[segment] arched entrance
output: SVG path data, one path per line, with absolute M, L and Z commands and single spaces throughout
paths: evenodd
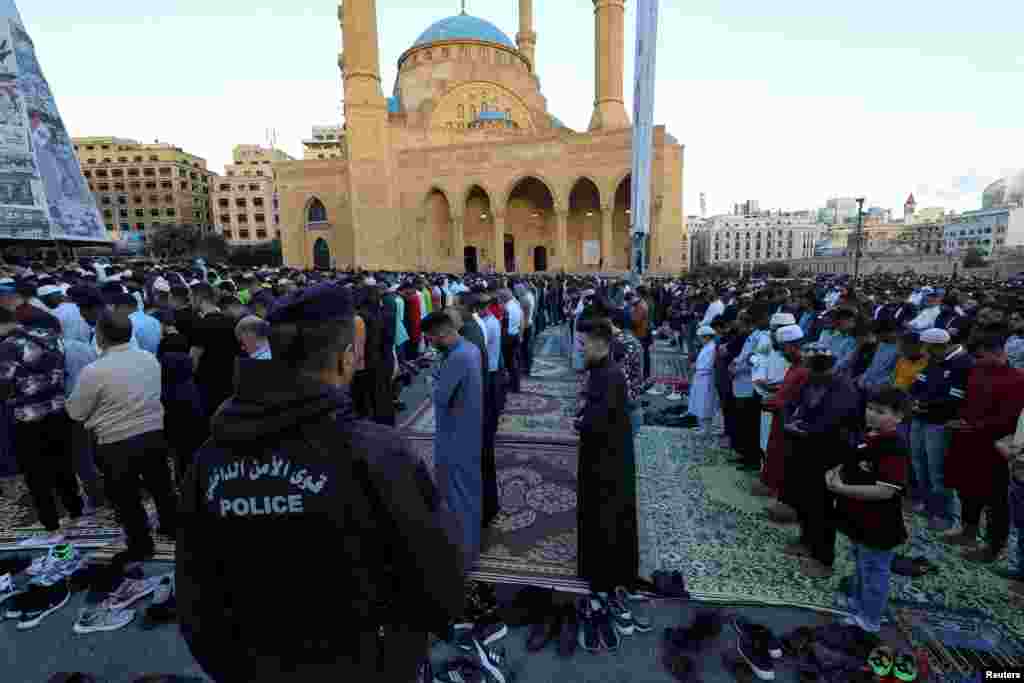
M 538 272 L 542 272 L 547 270 L 547 249 L 543 246 L 537 246 L 534 250 L 534 270 Z
M 464 265 L 466 273 L 474 273 L 479 272 L 478 255 L 478 251 L 476 247 L 472 246 L 466 246 L 464 249 Z
M 485 269 L 487 265 L 496 264 L 495 257 L 500 257 L 494 252 L 494 236 L 493 223 L 494 219 L 489 195 L 481 186 L 473 185 L 466 196 L 463 227 L 464 233 L 464 248 L 474 248 L 475 264 L 474 271 Z
M 331 266 L 331 258 L 329 245 L 326 240 L 322 238 L 318 238 L 314 243 L 313 254 L 314 267 L 318 269 L 329 269 Z
M 534 260 L 534 249 L 538 246 L 543 246 L 546 253 L 554 245 L 557 229 L 553 194 L 545 183 L 534 177 L 525 177 L 517 183 L 509 194 L 506 212 L 506 228 L 510 234 L 505 239 L 506 259 L 506 270 L 513 273 L 513 268 L 525 271 Z
M 613 220 L 611 258 L 611 264 L 605 264 L 609 268 L 615 270 L 630 270 L 632 251 L 631 220 L 631 176 L 627 176 L 620 182 L 615 194 L 613 209 Z
M 427 270 L 435 270 L 443 267 L 452 255 L 450 251 L 452 245 L 450 204 L 445 194 L 435 188 L 429 194 L 426 201 L 426 220 L 425 229 L 417 245 L 418 251 L 416 262 L 420 268 Z
M 581 178 L 575 184 L 570 194 L 567 233 L 568 253 L 565 260 L 566 266 L 569 270 L 598 270 L 601 265 L 601 235 L 602 221 L 600 192 L 596 184 L 588 178 Z

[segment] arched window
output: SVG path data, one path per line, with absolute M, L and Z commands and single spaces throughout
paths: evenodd
M 314 223 L 327 222 L 327 215 L 326 208 L 319 199 L 314 198 L 310 204 L 307 213 L 307 223 Z
M 465 117 L 465 113 L 464 106 L 460 104 L 457 108 L 458 118 L 463 121 Z

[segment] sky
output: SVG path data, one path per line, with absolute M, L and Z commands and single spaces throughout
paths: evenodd
M 1007 0 L 861 0 L 857 3 L 813 0 L 660 0 L 655 116 L 684 146 L 684 212 L 699 215 L 701 192 L 707 195 L 708 215 L 730 211 L 733 203 L 755 198 L 763 209 L 820 208 L 830 196 L 864 196 L 867 205 L 892 209 L 897 217 L 911 191 L 920 205 L 960 210 L 979 208 L 984 186 L 1024 166 L 1024 43 L 1019 38 L 1024 19 L 1024 3 Z M 220 173 L 235 144 L 267 143 L 267 129 L 276 129 L 278 147 L 301 159 L 301 141 L 315 124 L 341 123 L 342 91 L 336 56 L 341 46 L 336 0 L 92 0 L 21 0 L 20 12 L 72 136 L 116 135 L 148 142 L 159 139 L 204 157 Z M 549 110 L 574 130 L 586 130 L 594 100 L 593 0 L 534 0 L 538 71 Z M 391 95 L 398 58 L 432 22 L 458 12 L 460 0 L 377 0 L 384 93 Z M 517 0 L 467 0 L 467 12 L 493 22 L 514 40 L 518 27 Z M 636 0 L 626 0 L 626 108 L 632 110 Z

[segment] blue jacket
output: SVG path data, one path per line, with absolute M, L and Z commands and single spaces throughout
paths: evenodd
M 799 423 L 800 427 L 808 436 L 819 437 L 834 437 L 851 446 L 859 428 L 860 420 L 860 396 L 850 380 L 841 375 L 835 375 L 826 385 L 822 386 L 809 381 L 804 384 L 797 399 L 793 402 L 788 414 L 787 424 Z
M 922 403 L 923 411 L 913 416 L 927 422 L 941 424 L 956 418 L 965 399 L 968 376 L 974 364 L 973 359 L 962 346 L 958 346 L 941 361 L 932 361 L 917 377 L 909 389 L 911 399 Z

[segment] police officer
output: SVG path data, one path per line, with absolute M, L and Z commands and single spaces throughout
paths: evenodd
M 235 393 L 212 419 L 210 440 L 199 450 L 184 487 L 177 551 L 176 588 L 181 631 L 199 665 L 216 681 L 226 681 L 411 680 L 427 650 L 427 632 L 440 630 L 464 611 L 464 566 L 451 516 L 442 507 L 430 475 L 392 428 L 354 420 L 347 389 L 354 372 L 354 307 L 347 290 L 327 283 L 283 299 L 270 312 L 272 360 L 238 360 Z

